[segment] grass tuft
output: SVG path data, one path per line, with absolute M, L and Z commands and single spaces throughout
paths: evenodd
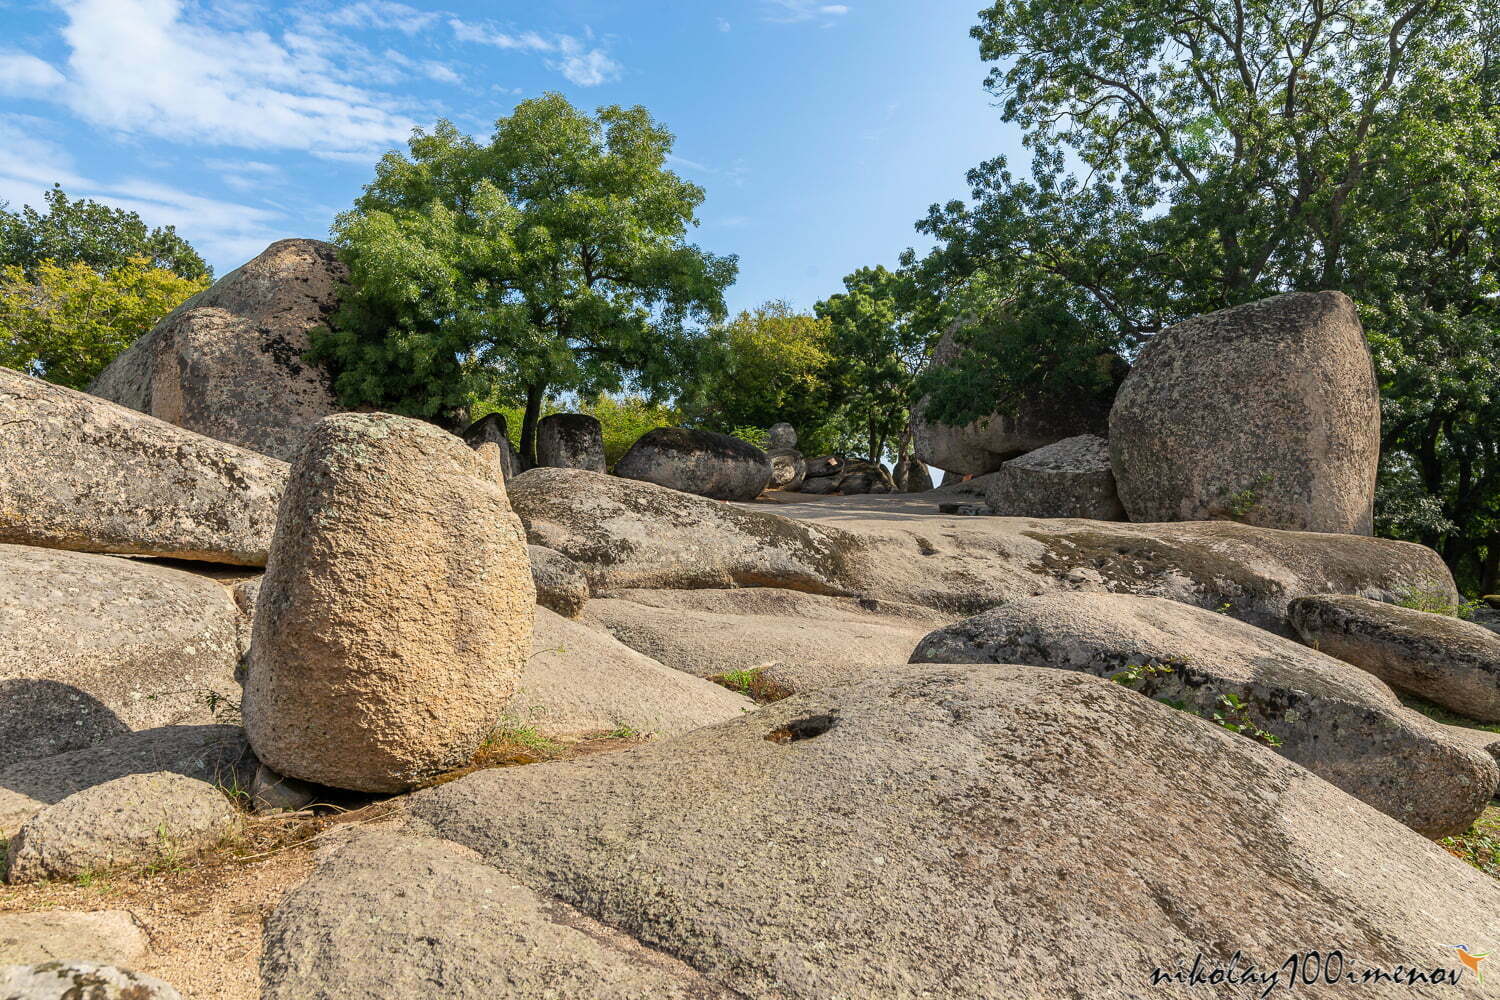
M 759 703 L 766 704 L 778 701 L 790 696 L 793 692 L 764 676 L 764 667 L 758 667 L 731 671 L 710 677 L 708 680 L 748 697 Z

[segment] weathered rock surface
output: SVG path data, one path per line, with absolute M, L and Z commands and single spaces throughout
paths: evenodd
M 1282 741 L 1275 751 L 1422 834 L 1436 839 L 1464 831 L 1484 811 L 1500 777 L 1492 759 L 1401 705 L 1391 690 L 1364 672 L 1286 639 L 1215 613 L 1156 598 L 1097 594 L 1053 594 L 1017 601 L 939 630 L 924 638 L 912 655 L 913 662 L 1019 664 L 1081 671 L 1108 678 L 1130 672 L 1140 675 L 1127 684 L 1145 696 L 1179 704 L 1205 719 L 1220 713 L 1228 723 L 1266 731 Z M 1244 702 L 1243 713 L 1220 701 L 1227 696 Z
M 0 541 L 59 549 L 163 556 L 244 565 L 263 565 L 288 469 L 285 463 L 202 436 L 104 400 L 5 369 L 0 373 Z
M 542 418 L 537 424 L 537 464 L 544 467 L 575 468 L 601 473 L 608 472 L 606 461 L 602 427 L 597 418 L 586 414 L 574 413 L 556 413 Z
M 75 961 L 54 961 L 30 965 L 0 967 L 0 995 L 7 1000 L 182 1000 L 181 995 L 168 984 L 154 977 L 111 966 Z
M 926 464 L 958 475 L 983 474 L 998 470 L 1006 459 L 1072 436 L 1105 433 L 1112 392 L 1100 398 L 1085 398 L 1078 394 L 1054 395 L 1035 393 L 1019 401 L 1011 412 L 997 412 L 962 427 L 948 426 L 928 417 L 930 398 L 924 396 L 911 410 L 914 456 Z M 931 365 L 944 368 L 958 360 L 966 349 L 960 342 L 960 332 L 973 321 L 960 320 L 949 326 L 934 349 Z M 1100 359 L 1113 370 L 1116 385 L 1129 367 L 1115 356 Z
M 1318 595 L 1293 601 L 1289 611 L 1291 625 L 1306 643 L 1323 652 L 1367 671 L 1385 681 L 1480 722 L 1500 722 L 1500 636 L 1488 629 L 1460 619 L 1353 596 Z
M 565 617 L 576 618 L 587 604 L 590 595 L 588 578 L 577 564 L 557 551 L 539 545 L 529 545 L 528 552 L 533 581 L 537 597 L 537 603 Z
M 880 494 L 896 492 L 896 485 L 890 474 L 880 464 L 860 459 L 848 460 L 837 478 L 836 491 L 846 495 Z
M 310 331 L 326 322 L 336 308 L 339 290 L 349 274 L 330 243 L 309 239 L 287 239 L 271 244 L 263 253 L 180 306 L 111 363 L 89 389 L 91 393 L 203 435 L 282 459 L 291 459 L 311 426 L 320 418 L 340 410 L 328 371 L 302 359 L 311 346 Z
M 55 961 L 81 962 L 130 967 L 141 961 L 147 955 L 148 945 L 146 936 L 127 910 L 76 912 L 52 910 L 32 913 L 0 913 L 0 966 L 31 965 Z
M 792 425 L 786 422 L 778 422 L 770 427 L 768 431 L 768 442 L 771 449 L 777 449 L 796 450 L 798 443 L 798 436 Z
M 239 653 L 239 613 L 224 587 L 199 575 L 136 560 L 13 545 L 0 545 L 0 768 L 88 746 L 133 729 L 210 720 L 209 697 L 238 699 L 233 672 Z
M 48 757 L 11 764 L 0 771 L 0 838 L 10 837 L 29 817 L 77 792 L 126 775 L 166 771 L 229 788 L 247 788 L 254 773 L 256 763 L 239 726 L 219 725 L 173 725 L 120 735 L 96 745 Z
M 1188 320 L 1159 334 L 1146 345 L 1120 389 L 1110 416 L 1109 440 L 1120 496 L 1131 520 L 1138 522 L 1183 521 L 1229 518 L 1262 527 L 1370 535 L 1380 438 L 1379 396 L 1370 355 L 1354 303 L 1339 291 L 1283 295 Z
M 986 502 L 998 516 L 1058 518 L 1083 518 L 1106 521 L 1124 521 L 1125 513 L 1117 494 L 1107 440 L 1093 435 L 1081 435 L 1060 441 L 1006 462 L 997 474 L 986 495 Z
M 210 783 L 170 772 L 134 773 L 84 789 L 50 806 L 27 821 L 8 844 L 6 880 L 11 883 L 64 878 L 163 860 L 182 859 L 214 845 L 236 823 L 236 815 L 224 795 Z
M 771 475 L 771 464 L 765 453 L 753 445 L 732 436 L 705 431 L 677 427 L 655 429 L 642 436 L 615 465 L 615 476 L 652 483 L 687 493 L 723 500 L 752 500 L 766 487 Z
M 874 663 L 901 663 L 933 628 L 948 623 L 949 617 L 928 609 L 864 599 L 829 597 L 773 588 L 759 587 L 727 590 L 638 590 L 621 592 L 616 598 L 593 601 L 587 612 L 586 622 L 601 626 L 626 645 L 673 668 L 702 677 L 780 665 L 781 686 L 795 691 Z
M 323 859 L 313 875 L 283 900 L 268 920 L 261 968 L 263 1000 L 339 1000 L 352 996 L 382 997 L 386 1000 L 426 1000 L 435 996 L 457 1000 L 532 1000 L 543 996 L 580 1000 L 706 1000 L 730 997 L 679 961 L 645 947 L 568 906 L 541 895 L 486 864 L 474 851 L 442 840 L 374 830 L 357 836 Z
M 585 762 L 483 771 L 414 796 L 409 808 L 423 829 L 472 849 L 538 893 L 551 895 L 646 945 L 676 955 L 712 982 L 751 998 L 887 997 L 908 1000 L 933 992 L 966 997 L 1049 998 L 1086 971 L 1111 995 L 1146 994 L 1152 968 L 1190 965 L 1199 951 L 1222 961 L 1236 948 L 1263 969 L 1276 969 L 1310 940 L 1336 941 L 1351 961 L 1390 968 L 1421 954 L 1443 959 L 1433 944 L 1435 914 L 1453 940 L 1484 939 L 1500 906 L 1500 886 L 1408 829 L 1264 748 L 1106 681 L 1080 674 L 1024 667 L 967 668 L 908 666 L 882 670 L 662 744 Z M 1410 985 L 1369 984 L 1370 997 L 1410 997 Z M 381 918 L 416 909 L 397 899 L 379 909 Z M 479 893 L 448 893 L 482 907 Z
M 905 493 L 917 493 L 931 491 L 934 487 L 930 471 L 926 464 L 915 458 L 908 458 L 897 461 L 891 476 L 896 484 L 897 491 Z
M 523 464 L 521 458 L 508 436 L 505 417 L 498 413 L 491 413 L 472 423 L 463 433 L 463 438 L 498 474 L 503 483 L 523 471 Z
M 766 453 L 772 469 L 767 488 L 791 491 L 797 491 L 802 485 L 806 472 L 806 461 L 800 452 L 793 448 L 773 448 Z
M 841 473 L 846 463 L 845 457 L 840 455 L 826 455 L 806 459 L 806 478 L 815 479 L 835 477 Z
M 618 642 L 605 631 L 564 618 L 540 606 L 536 610 L 535 646 L 514 696 L 505 705 L 502 714 L 553 735 L 582 735 L 625 727 L 646 734 L 669 737 L 736 717 L 754 706 L 748 699 L 710 682 L 674 670 Z
M 497 708 L 511 695 L 529 652 L 535 595 L 523 532 L 491 467 L 455 437 L 425 422 L 383 414 L 340 414 L 317 424 L 293 468 L 257 608 L 243 709 L 246 731 L 259 759 L 281 774 L 325 785 L 362 791 L 399 791 L 466 762 L 493 724 Z
M 256 769 L 248 788 L 248 803 L 253 811 L 259 814 L 300 810 L 318 800 L 321 792 L 318 786 L 279 774 L 264 765 L 259 765 Z

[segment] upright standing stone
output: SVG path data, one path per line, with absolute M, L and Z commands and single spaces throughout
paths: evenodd
M 1121 500 L 1132 521 L 1149 522 L 1231 519 L 1266 528 L 1370 535 L 1380 439 L 1379 397 L 1370 355 L 1354 303 L 1339 291 L 1284 295 L 1190 319 L 1157 335 L 1143 350 L 1120 389 L 1110 417 L 1111 458 Z
M 1080 435 L 1047 446 L 1005 463 L 986 492 L 986 501 L 996 515 L 1041 518 L 1081 518 L 1112 521 L 1124 520 L 1124 515 L 1111 469 L 1108 442 L 1094 435 Z
M 315 421 L 340 409 L 327 371 L 302 359 L 311 345 L 310 332 L 331 317 L 348 272 L 331 244 L 311 239 L 286 239 L 272 244 L 263 253 L 180 306 L 111 363 L 89 389 L 93 393 L 201 434 L 282 459 L 290 459 Z
M 927 465 L 913 456 L 898 460 L 892 474 L 899 493 L 918 493 L 931 491 L 934 487 L 931 474 Z
M 280 774 L 330 786 L 375 792 L 400 791 L 465 763 L 500 715 L 531 652 L 534 593 L 524 534 L 491 467 L 457 438 L 429 424 L 387 414 L 340 414 L 319 422 L 294 464 L 256 611 L 243 710 L 246 731 L 259 759 Z
M 537 427 L 537 462 L 540 467 L 575 468 L 601 473 L 607 472 L 601 423 L 593 416 L 576 413 L 558 413 L 542 418 Z
M 509 440 L 506 418 L 500 413 L 490 413 L 471 424 L 463 433 L 463 438 L 498 474 L 502 481 L 507 481 L 522 471 L 522 462 L 518 452 Z

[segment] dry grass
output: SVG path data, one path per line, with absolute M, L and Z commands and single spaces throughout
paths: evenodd
M 732 671 L 706 678 L 711 681 L 738 693 L 742 694 L 761 704 L 768 704 L 790 697 L 793 692 L 764 676 L 764 668 L 752 668 Z
M 1492 805 L 1480 816 L 1469 830 L 1456 836 L 1443 839 L 1438 843 L 1453 855 L 1494 878 L 1500 879 L 1500 805 Z

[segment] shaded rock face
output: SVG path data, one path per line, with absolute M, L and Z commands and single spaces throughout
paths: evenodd
M 0 768 L 85 747 L 138 728 L 209 721 L 208 699 L 238 700 L 234 671 L 239 654 L 239 613 L 224 587 L 201 576 L 141 561 L 20 546 L 0 545 Z
M 594 417 L 586 414 L 570 413 L 550 414 L 540 420 L 537 427 L 537 464 L 544 467 L 575 468 L 601 473 L 608 472 L 601 423 Z
M 1079 435 L 1047 446 L 1005 463 L 986 492 L 986 503 L 1000 516 L 1083 518 L 1107 521 L 1125 520 L 1125 514 L 1116 490 L 1107 441 L 1094 435 Z
M 1380 436 L 1379 396 L 1370 355 L 1354 303 L 1339 291 L 1284 295 L 1195 318 L 1165 330 L 1145 346 L 1119 392 L 1110 416 L 1109 440 L 1120 496 L 1131 520 L 1139 522 L 1232 519 L 1262 527 L 1370 535 Z
M 327 370 L 302 359 L 312 344 L 309 331 L 329 321 L 349 273 L 332 244 L 317 240 L 278 240 L 252 261 L 224 276 L 180 305 L 109 365 L 89 388 L 89 392 L 212 438 L 285 460 L 291 458 L 314 423 L 341 409 Z
M 912 653 L 913 662 L 1021 664 L 1081 671 L 1107 678 L 1117 677 L 1146 696 L 1179 704 L 1203 718 L 1224 715 L 1229 722 L 1270 733 L 1282 742 L 1273 750 L 1428 837 L 1439 838 L 1465 831 L 1486 808 L 1500 775 L 1487 753 L 1447 735 L 1439 726 L 1402 706 L 1390 689 L 1364 672 L 1293 642 L 1221 615 L 1157 598 L 1098 594 L 1056 594 L 1024 599 L 933 632 Z M 1247 706 L 1238 712 L 1220 700 L 1230 695 Z
M 51 961 L 28 966 L 24 965 L 0 968 L 0 994 L 8 1000 L 182 1000 L 180 993 L 166 983 L 154 977 L 111 966 L 78 961 Z
M 247 733 L 259 759 L 283 775 L 330 786 L 372 792 L 399 791 L 465 763 L 492 726 L 499 706 L 510 696 L 529 651 L 535 592 L 522 530 L 491 467 L 454 436 L 424 422 L 383 414 L 341 414 L 326 419 L 313 430 L 295 463 L 257 605 L 243 711 Z
M 793 448 L 773 448 L 766 453 L 772 469 L 767 488 L 796 492 L 801 486 L 805 477 L 807 464 L 801 453 Z
M 235 824 L 236 816 L 225 796 L 209 783 L 170 772 L 129 774 L 73 794 L 28 820 L 8 845 L 6 880 L 11 883 L 75 877 L 87 873 L 188 857 L 214 845 Z
M 1482 937 L 1493 928 L 1500 886 L 1410 830 L 1264 748 L 1106 681 L 1076 673 L 1000 664 L 989 670 L 917 665 L 875 670 L 855 682 L 788 699 L 736 720 L 628 754 L 577 763 L 483 771 L 414 796 L 409 805 L 418 829 L 468 847 L 536 892 L 551 895 L 644 944 L 676 955 L 711 982 L 752 998 L 919 997 L 934 987 L 954 997 L 1051 998 L 1086 965 L 1101 984 L 1148 984 L 1153 967 L 1190 966 L 1197 952 L 1226 961 L 1234 948 L 1263 969 L 1276 969 L 1310 940 L 1333 940 L 1360 964 L 1391 966 L 1433 955 L 1433 913 L 1457 941 Z M 1409 997 L 1409 985 L 1368 984 L 1371 997 Z M 382 917 L 412 909 L 397 899 L 381 907 Z M 754 780 L 725 780 L 725 761 Z M 773 863 L 746 863 L 745 844 Z M 1349 863 L 1375 856 L 1380 866 Z
M 1318 650 L 1367 671 L 1393 686 L 1412 692 L 1464 716 L 1484 722 L 1500 722 L 1500 636 L 1485 627 L 1458 619 L 1358 597 L 1318 595 L 1294 601 L 1289 610 L 1290 621 L 1300 638 Z
M 791 424 L 784 422 L 779 422 L 771 426 L 768 431 L 769 447 L 773 449 L 796 449 L 798 444 L 798 436 Z
M 935 488 L 928 466 L 918 459 L 911 457 L 897 461 L 892 476 L 898 492 L 909 493 L 927 492 Z
M 528 553 L 538 604 L 565 617 L 576 618 L 582 611 L 590 597 L 588 577 L 579 566 L 566 556 L 543 546 L 529 545 Z
M 89 389 L 91 393 L 212 438 L 282 459 L 291 459 L 310 427 L 320 418 L 340 410 L 327 371 L 302 359 L 311 346 L 310 331 L 328 322 L 348 272 L 331 244 L 311 239 L 287 239 L 272 244 L 263 253 L 180 306 L 110 364 Z
M 957 475 L 976 475 L 997 471 L 1006 459 L 1079 434 L 1105 434 L 1112 393 L 1093 400 L 1075 395 L 1060 397 L 1034 394 L 1019 401 L 1012 413 L 995 413 L 962 427 L 952 427 L 928 418 L 929 397 L 925 397 L 912 408 L 911 425 L 915 458 L 929 465 Z M 958 360 L 965 350 L 959 335 L 970 321 L 960 320 L 951 325 L 936 344 L 930 364 L 942 368 Z M 1117 385 L 1129 368 L 1123 360 L 1111 355 L 1099 363 L 1110 365 Z
M 617 476 L 656 484 L 687 493 L 723 500 L 753 500 L 765 488 L 771 477 L 771 464 L 765 453 L 749 443 L 728 435 L 679 427 L 655 429 L 642 436 L 620 460 L 613 471 Z
M 889 473 L 878 463 L 857 459 L 848 461 L 837 478 L 836 491 L 846 495 L 882 494 L 896 492 L 896 485 Z
M 567 906 L 537 893 L 486 864 L 474 851 L 443 840 L 374 831 L 358 834 L 322 860 L 312 877 L 288 894 L 267 921 L 261 971 L 264 1000 L 329 1000 L 342 996 L 382 997 L 386 1000 L 429 1000 L 440 982 L 442 996 L 454 1000 L 529 1000 L 543 996 L 574 1000 L 729 1000 L 730 994 L 712 986 L 683 963 L 646 947 Z
M 57 549 L 162 556 L 250 566 L 263 565 L 288 469 L 285 463 L 202 436 L 98 398 L 5 369 L 0 373 L 0 541 Z
M 491 413 L 474 422 L 463 432 L 462 437 L 496 472 L 502 482 L 507 481 L 522 471 L 522 462 L 519 454 L 509 439 L 505 417 L 498 413 Z
M 811 479 L 834 478 L 842 472 L 846 463 L 845 457 L 840 455 L 828 455 L 807 459 L 805 477 Z

